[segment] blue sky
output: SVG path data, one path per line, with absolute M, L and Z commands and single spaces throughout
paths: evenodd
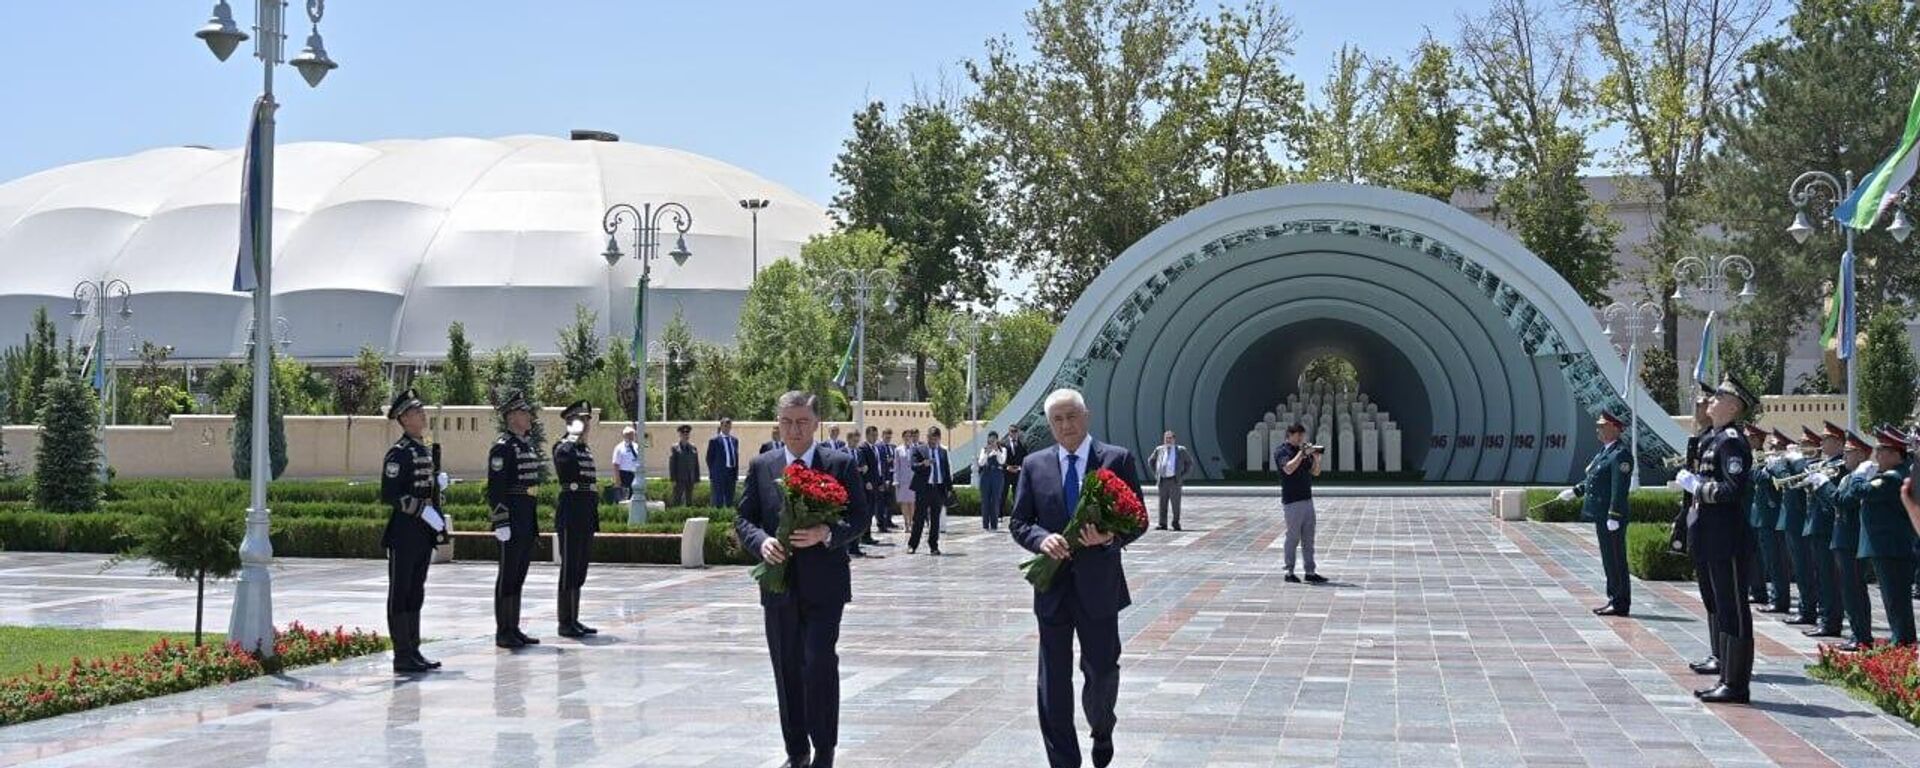
M 529 133 L 564 135 L 570 128 L 610 129 L 630 141 L 679 147 L 742 166 L 826 204 L 835 190 L 829 169 L 854 111 L 872 97 L 898 102 L 943 78 L 964 86 L 960 61 L 976 56 L 989 36 L 1020 34 L 1029 0 L 904 1 L 824 0 L 804 3 L 332 0 L 322 25 L 329 51 L 343 65 L 318 89 L 308 89 L 289 68 L 279 74 L 281 142 Z M 212 0 L 92 2 L 0 0 L 0 99 L 9 114 L 0 124 L 0 182 L 66 163 L 172 145 L 238 146 L 248 106 L 260 83 L 250 44 L 219 64 L 191 34 L 207 17 Z M 1313 88 L 1322 80 L 1334 51 L 1350 41 L 1375 54 L 1404 55 L 1430 27 L 1441 39 L 1452 40 L 1458 12 L 1478 13 L 1485 3 L 1408 0 L 1299 0 L 1283 4 L 1301 30 L 1293 65 Z M 289 54 L 298 50 L 308 28 L 298 1 L 289 9 Z M 231 2 L 243 27 L 253 23 L 252 0 Z

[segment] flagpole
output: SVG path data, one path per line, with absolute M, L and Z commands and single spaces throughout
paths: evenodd
M 623 219 L 629 220 L 633 231 L 635 256 L 641 263 L 634 335 L 637 361 L 635 425 L 641 448 L 636 458 L 634 485 L 639 489 L 628 501 L 628 523 L 644 522 L 647 499 L 646 493 L 647 399 L 647 350 L 645 340 L 647 317 L 646 293 L 651 281 L 651 261 L 657 257 L 663 218 L 670 214 L 678 236 L 674 249 L 667 254 L 679 265 L 692 255 L 685 243 L 685 234 L 691 229 L 692 217 L 686 206 L 677 202 L 668 202 L 657 205 L 648 202 L 639 208 L 621 201 L 610 206 L 603 215 L 602 228 L 608 237 L 606 250 L 601 254 L 611 269 L 624 257 L 617 238 Z

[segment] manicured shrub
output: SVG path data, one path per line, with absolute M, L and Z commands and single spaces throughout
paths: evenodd
M 1628 526 L 1627 555 L 1629 571 L 1633 576 L 1650 581 L 1691 581 L 1695 578 L 1693 562 L 1689 556 L 1674 552 L 1670 548 L 1671 525 L 1651 523 L 1636 523 Z
M 1682 497 L 1678 491 L 1661 488 L 1643 488 L 1629 494 L 1629 519 L 1635 523 L 1671 524 L 1679 514 Z M 1582 499 L 1578 498 L 1563 502 L 1554 500 L 1560 488 L 1528 489 L 1525 502 L 1531 519 L 1541 522 L 1579 522 Z

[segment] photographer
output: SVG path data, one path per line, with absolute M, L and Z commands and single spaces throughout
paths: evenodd
M 1285 582 L 1298 583 L 1302 580 L 1294 574 L 1296 547 L 1304 548 L 1305 564 L 1305 582 L 1322 583 L 1328 580 L 1317 573 L 1314 556 L 1315 511 L 1312 499 L 1312 478 L 1320 473 L 1324 446 L 1305 444 L 1305 426 L 1295 423 L 1287 428 L 1285 442 L 1276 450 L 1274 463 L 1281 469 L 1282 500 L 1286 526 L 1285 539 Z

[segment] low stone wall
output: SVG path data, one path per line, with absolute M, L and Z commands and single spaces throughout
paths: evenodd
M 232 417 L 228 415 L 180 415 L 164 426 L 109 426 L 106 431 L 106 452 L 110 463 L 119 477 L 232 478 Z M 400 433 L 397 424 L 380 416 L 288 416 L 285 421 L 289 465 L 285 478 L 369 478 L 377 476 L 381 459 Z M 493 409 L 481 406 L 429 407 L 429 437 L 443 445 L 443 460 L 450 475 L 476 480 L 484 477 L 487 450 L 497 437 Z M 675 430 L 681 422 L 693 426 L 692 441 L 703 449 L 708 438 L 717 432 L 717 421 L 673 422 L 648 424 L 648 476 L 664 476 L 669 446 L 678 440 Z M 923 429 L 936 424 L 926 403 L 875 402 L 868 404 L 867 423 L 899 433 L 908 428 Z M 32 472 L 39 429 L 34 426 L 4 426 L 4 438 L 9 460 L 23 472 Z M 628 422 L 606 422 L 595 425 L 591 441 L 602 473 L 612 476 L 612 452 Z M 749 456 L 771 433 L 773 422 L 734 422 L 734 433 Z M 550 442 L 565 434 L 558 408 L 546 408 L 541 415 Z M 948 429 L 950 446 L 971 438 L 973 431 L 965 424 Z M 838 424 L 851 434 L 851 421 L 822 425 L 822 440 L 828 426 Z

